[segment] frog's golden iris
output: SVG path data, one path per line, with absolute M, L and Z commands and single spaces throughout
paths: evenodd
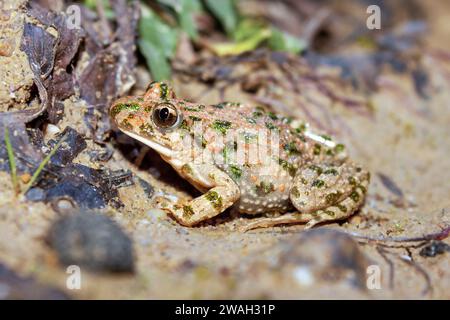
M 156 126 L 160 128 L 164 128 L 165 129 L 174 127 L 177 123 L 178 117 L 178 112 L 176 108 L 172 104 L 163 102 L 165 103 L 160 103 L 155 106 L 152 113 L 152 119 Z

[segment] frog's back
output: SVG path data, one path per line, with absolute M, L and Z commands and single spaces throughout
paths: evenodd
M 223 148 L 216 149 L 214 159 L 216 166 L 227 173 L 238 185 L 241 193 L 239 201 L 234 205 L 241 213 L 256 214 L 271 211 L 284 212 L 292 208 L 289 198 L 290 186 L 298 168 L 302 165 L 304 158 L 303 152 L 307 150 L 304 138 L 301 133 L 292 128 L 288 118 L 280 117 L 261 108 L 242 104 L 225 103 L 204 108 L 209 111 L 209 127 L 216 127 L 215 124 L 219 123 L 223 125 L 222 129 L 227 128 L 226 134 L 231 136 L 231 140 L 224 139 Z

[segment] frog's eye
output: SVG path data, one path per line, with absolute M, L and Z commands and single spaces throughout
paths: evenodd
M 178 118 L 178 114 L 177 110 L 172 104 L 168 103 L 163 103 L 156 105 L 157 106 L 153 109 L 152 118 L 153 121 L 158 127 L 163 128 L 169 128 L 174 126 L 177 122 Z

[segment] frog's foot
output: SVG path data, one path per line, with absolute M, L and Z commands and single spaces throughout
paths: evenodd
M 296 212 L 294 213 L 287 213 L 280 215 L 282 216 L 274 217 L 256 218 L 255 220 L 245 225 L 238 227 L 238 231 L 242 232 L 246 232 L 253 229 L 260 228 L 266 228 L 284 224 L 305 223 L 311 221 L 314 217 L 310 214 L 301 214 Z
M 353 214 L 363 203 L 365 195 L 370 179 L 370 173 L 350 161 L 346 162 L 334 165 L 328 164 L 315 164 L 307 165 L 304 169 L 300 170 L 294 180 L 290 193 L 291 202 L 300 213 L 300 215 L 307 214 L 311 216 L 306 226 L 308 229 L 316 224 L 326 221 L 338 220 L 346 218 Z
M 210 165 L 208 168 L 202 168 L 197 165 L 190 165 L 189 169 L 183 172 L 184 177 L 191 181 L 194 177 L 198 179 L 202 172 L 208 172 L 207 176 L 201 176 L 201 180 L 203 180 L 202 187 L 210 187 L 210 190 L 199 197 L 180 205 L 177 204 L 164 208 L 171 215 L 181 224 L 185 226 L 193 226 L 200 222 L 211 218 L 219 214 L 232 205 L 239 199 L 240 193 L 239 189 L 235 182 L 224 172 Z

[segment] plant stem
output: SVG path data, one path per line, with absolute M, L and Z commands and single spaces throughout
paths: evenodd
M 45 166 L 50 160 L 52 156 L 53 156 L 60 146 L 65 138 L 66 134 L 65 134 L 48 154 L 43 160 L 38 167 L 34 173 L 30 180 L 26 185 L 24 190 L 23 192 L 24 196 L 37 179 L 40 173 Z
M 16 196 L 20 191 L 19 186 L 17 178 L 17 172 L 15 160 L 13 150 L 10 139 L 9 134 L 9 130 L 7 126 L 5 126 L 4 133 L 4 138 L 6 146 L 9 161 L 11 174 L 11 178 L 14 190 L 15 190 Z

